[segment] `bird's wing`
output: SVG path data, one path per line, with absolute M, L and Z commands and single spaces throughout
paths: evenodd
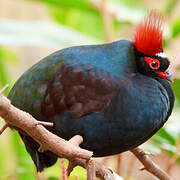
M 51 117 L 59 114 L 65 111 L 69 111 L 72 118 L 76 118 L 95 112 L 100 111 L 108 106 L 115 92 L 118 87 L 119 78 L 118 78 L 103 70 L 91 65 L 87 64 L 66 65 L 63 63 L 61 63 L 51 82 L 49 84 L 45 95 L 43 100 L 41 104 L 41 113 L 46 117 Z

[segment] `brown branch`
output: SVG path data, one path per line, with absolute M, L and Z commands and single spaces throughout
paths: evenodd
M 5 124 L 0 130 L 0 135 L 7 129 L 8 125 L 9 124 Z
M 37 142 L 41 145 L 41 151 L 49 150 L 50 151 L 58 155 L 58 156 L 62 156 L 68 159 L 76 157 L 82 158 L 88 160 L 90 159 L 93 153 L 89 151 L 80 148 L 69 143 L 65 140 L 48 131 L 46 128 L 41 125 L 38 125 L 38 123 L 36 119 L 35 119 L 29 114 L 25 112 L 20 110 L 12 105 L 8 99 L 2 95 L 0 95 L 0 115 L 6 122 L 8 124 L 14 127 L 21 129 L 30 136 Z
M 54 153 L 60 157 L 66 158 L 67 159 L 74 164 L 69 169 L 69 171 L 73 171 L 72 170 L 75 165 L 79 165 L 85 168 L 87 168 L 88 164 L 88 161 L 91 157 L 93 153 L 89 151 L 80 148 L 79 145 L 83 140 L 81 136 L 77 135 L 68 141 L 65 140 L 61 138 L 50 132 L 44 127 L 41 125 L 48 125 L 45 123 L 40 123 L 29 114 L 13 106 L 10 102 L 5 96 L 1 95 L 0 96 L 0 115 L 6 122 L 9 126 L 16 127 L 17 129 L 21 129 L 27 134 L 40 144 L 40 146 L 39 151 L 44 152 L 42 151 L 48 150 Z M 116 180 L 114 173 L 100 163 L 94 162 L 94 164 L 96 171 L 96 175 L 102 179 L 105 180 Z M 121 177 L 117 176 L 115 176 L 119 179 Z
M 122 154 L 119 154 L 116 159 L 117 159 L 116 173 L 120 175 L 120 172 L 122 160 Z
M 76 178 L 74 179 L 79 180 L 79 177 L 77 176 L 74 177 Z
M 35 176 L 36 180 L 41 180 L 41 173 L 36 171 L 35 172 Z
M 48 122 L 40 121 L 35 122 L 38 124 L 36 125 L 40 125 L 49 127 L 53 127 L 55 125 L 51 122 Z
M 127 21 L 123 19 L 123 18 L 120 14 L 116 12 L 114 8 L 108 4 L 106 6 L 106 11 L 109 15 L 110 17 L 111 15 L 111 18 L 119 22 L 127 22 Z M 88 0 L 94 8 L 98 9 L 100 12 L 102 7 L 101 1 L 103 0 Z
M 115 173 L 110 169 L 103 165 L 103 164 L 96 161 L 94 161 L 95 168 L 96 172 L 96 176 L 103 180 L 123 180 L 122 178 Z M 87 169 L 87 162 L 88 161 L 77 158 L 74 158 L 76 159 L 73 159 L 73 163 L 80 166 L 85 167 L 83 168 Z
M 143 150 L 139 148 L 135 148 L 130 151 L 141 161 L 141 162 L 144 166 L 145 170 L 146 170 L 151 173 L 157 177 L 161 180 L 172 180 L 166 172 L 159 168 L 159 166 L 155 164 Z
M 122 178 L 115 173 L 110 169 L 105 166 L 101 163 L 94 160 L 94 163 L 96 176 L 103 180 L 123 180 Z M 73 168 L 77 166 L 78 165 L 86 169 L 89 167 L 87 167 L 88 165 L 86 160 L 83 160 L 78 158 L 74 158 L 76 159 L 72 159 L 69 163 L 67 171 L 68 177 L 73 170 Z
M 95 167 L 94 160 L 90 159 L 88 162 L 87 169 L 87 180 L 95 180 L 96 176 L 95 171 Z
M 69 143 L 75 145 L 73 146 L 78 146 L 83 142 L 83 138 L 81 136 L 77 135 L 75 135 L 75 136 L 71 138 L 68 142 Z
M 60 162 L 61 162 L 61 168 L 62 174 L 61 172 L 62 178 L 62 180 L 67 180 L 66 170 L 64 158 L 62 158 Z
M 67 170 L 67 175 L 70 176 L 70 175 L 73 170 L 78 164 L 77 164 L 72 160 L 70 161 L 69 162 Z
M 111 42 L 113 39 L 112 33 L 113 29 L 113 19 L 111 15 L 108 10 L 107 4 L 107 0 L 101 0 L 99 6 L 100 4 L 99 8 L 100 14 L 101 14 L 104 26 L 105 35 L 106 39 L 107 42 Z
M 174 154 L 167 165 L 166 172 L 170 175 L 172 167 L 174 166 L 179 156 L 180 150 L 180 142 L 179 138 L 176 142 L 176 150 Z
M 7 84 L 0 90 L 0 94 L 2 94 L 9 86 L 9 84 Z
M 60 157 L 67 158 L 72 164 L 70 169 L 69 167 L 70 173 L 75 165 L 79 165 L 85 168 L 90 170 L 88 166 L 88 162 L 90 159 L 93 153 L 84 149 L 80 148 L 79 145 L 83 140 L 81 136 L 77 135 L 72 138 L 68 141 L 65 140 L 48 131 L 42 124 L 38 124 L 38 121 L 29 114 L 14 107 L 6 97 L 0 94 L 0 115 L 6 122 L 10 126 L 18 128 L 16 129 L 21 129 L 27 134 L 40 144 L 40 151 L 48 150 L 54 153 Z M 140 148 L 136 148 L 131 151 L 142 163 L 146 167 L 144 168 L 162 180 L 171 180 L 171 178 L 154 163 L 150 159 Z M 95 165 L 96 175 L 102 179 L 107 180 L 118 180 L 123 179 L 112 171 L 100 163 L 94 161 L 94 165 L 92 167 L 93 170 Z
M 130 159 L 130 160 L 127 166 L 128 167 L 125 174 L 125 180 L 131 179 L 130 178 L 133 171 L 136 160 L 135 156 L 131 156 Z

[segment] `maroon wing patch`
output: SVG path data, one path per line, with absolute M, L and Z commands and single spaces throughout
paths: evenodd
M 118 78 L 114 77 L 109 73 L 95 67 L 91 65 L 76 65 L 72 66 L 66 65 L 65 66 L 63 62 L 58 69 L 52 80 L 49 84 L 47 89 L 46 94 L 41 104 L 41 111 L 43 115 L 47 117 L 51 117 L 61 113 L 68 110 L 70 113 L 71 117 L 77 118 L 82 116 L 88 114 L 95 112 L 100 111 L 106 107 L 110 102 L 114 93 L 118 85 L 114 82 L 118 82 Z

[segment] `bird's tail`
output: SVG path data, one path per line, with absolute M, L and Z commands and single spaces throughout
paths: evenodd
M 40 152 L 38 151 L 39 147 L 39 144 L 32 139 L 31 137 L 27 136 L 24 135 L 20 133 L 20 135 L 22 139 L 25 144 L 25 146 L 28 152 L 31 156 L 32 160 L 33 160 L 36 167 L 37 171 L 41 172 L 44 168 L 49 167 L 56 163 L 57 159 L 57 156 L 51 152 L 50 151 Z

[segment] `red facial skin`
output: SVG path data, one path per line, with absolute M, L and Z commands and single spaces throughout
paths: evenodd
M 158 74 L 158 76 L 164 79 L 167 79 L 168 75 L 167 73 L 161 72 L 156 73 Z
M 159 60 L 149 57 L 145 57 L 145 60 L 151 69 L 156 70 L 158 70 L 160 66 L 160 64 Z M 163 72 L 158 72 L 158 74 L 157 72 L 158 76 L 164 79 L 167 79 L 168 75 L 167 73 Z M 158 63 L 157 64 L 157 66 L 153 67 L 152 64 L 154 62 Z
M 156 11 L 152 11 L 145 17 L 144 21 L 143 21 L 137 25 L 135 30 L 134 39 L 133 43 L 137 50 L 145 55 L 150 56 L 156 56 L 157 53 L 163 52 L 162 43 L 163 25 L 164 19 L 162 15 Z M 158 70 L 160 66 L 160 63 L 158 59 L 156 59 L 149 57 L 145 57 L 145 61 L 148 63 L 149 67 L 153 70 Z M 157 75 L 162 78 L 171 81 L 170 76 L 168 73 L 164 72 L 157 72 Z M 152 62 L 156 62 L 157 64 L 155 67 L 152 63 Z
M 155 70 L 159 69 L 160 65 L 160 64 L 159 60 L 149 57 L 145 57 L 145 61 L 147 62 L 150 67 L 150 68 Z M 154 62 L 157 63 L 157 66 L 153 67 L 155 66 L 152 66 L 153 61 Z

